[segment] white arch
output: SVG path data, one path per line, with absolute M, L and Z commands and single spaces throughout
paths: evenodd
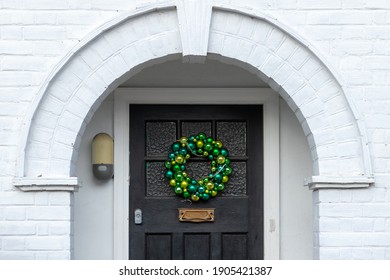
M 47 79 L 30 113 L 26 117 L 19 153 L 17 178 L 33 179 L 40 178 L 68 178 L 75 175 L 75 160 L 82 135 L 87 123 L 104 98 L 123 81 L 149 65 L 176 57 L 181 54 L 190 58 L 201 58 L 211 53 L 222 61 L 236 64 L 257 74 L 285 99 L 296 114 L 301 123 L 312 151 L 315 179 L 327 177 L 329 182 L 365 181 L 371 174 L 369 154 L 362 142 L 362 138 L 365 134 L 364 129 L 360 127 L 334 71 L 330 70 L 307 43 L 276 21 L 262 14 L 236 7 L 229 7 L 218 5 L 211 6 L 211 1 L 207 1 L 194 15 L 187 17 L 188 1 L 179 1 L 177 6 L 172 3 L 154 5 L 150 7 L 123 15 L 101 27 L 67 55 Z

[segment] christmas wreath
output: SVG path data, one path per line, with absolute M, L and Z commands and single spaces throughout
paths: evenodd
M 211 137 L 207 137 L 205 133 L 201 133 L 188 137 L 182 137 L 171 145 L 171 149 L 168 155 L 168 159 L 165 163 L 166 171 L 165 176 L 168 180 L 169 184 L 177 195 L 186 199 L 190 199 L 195 202 L 202 200 L 206 201 L 213 197 L 217 196 L 217 194 L 225 189 L 225 185 L 229 180 L 229 176 L 232 172 L 230 165 L 229 153 L 227 149 L 223 147 L 222 142 Z M 210 160 L 210 173 L 205 177 L 199 180 L 192 178 L 186 171 L 186 163 L 192 156 L 203 157 Z

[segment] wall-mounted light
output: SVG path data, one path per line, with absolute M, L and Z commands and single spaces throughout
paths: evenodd
M 112 178 L 114 169 L 113 165 L 114 155 L 114 147 L 113 140 L 111 136 L 105 133 L 99 133 L 93 138 L 92 143 L 92 161 L 93 173 L 96 178 L 102 180 L 106 180 Z

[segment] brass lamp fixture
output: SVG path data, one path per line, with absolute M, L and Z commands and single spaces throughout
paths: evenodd
M 93 173 L 96 178 L 100 180 L 107 180 L 113 177 L 114 165 L 113 167 L 114 153 L 114 147 L 113 140 L 111 136 L 105 133 L 99 133 L 93 138 L 92 143 L 92 165 Z

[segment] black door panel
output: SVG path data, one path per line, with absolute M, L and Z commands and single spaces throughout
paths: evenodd
M 183 105 L 130 105 L 130 191 L 129 204 L 130 214 L 130 259 L 263 259 L 263 181 L 262 106 L 201 105 L 197 106 Z M 224 191 L 208 201 L 193 203 L 175 195 L 164 176 L 165 170 L 164 165 L 171 145 L 182 136 L 195 135 L 202 131 L 215 139 L 221 140 L 229 152 L 233 171 Z M 211 223 L 192 223 L 178 222 L 178 208 L 215 208 L 215 221 Z M 187 163 L 187 169 L 193 178 L 202 178 L 210 172 L 209 160 L 201 158 L 191 159 Z M 136 208 L 142 209 L 143 222 L 140 226 L 133 223 L 133 213 Z

